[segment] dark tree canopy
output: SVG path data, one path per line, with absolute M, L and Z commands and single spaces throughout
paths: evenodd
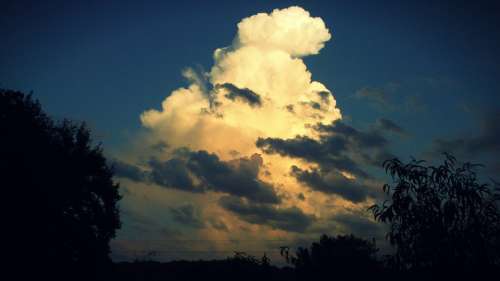
M 453 156 L 446 153 L 444 163 L 438 166 L 429 166 L 423 161 L 412 160 L 407 165 L 396 159 L 384 162 L 385 170 L 392 176 L 393 184 L 386 184 L 383 188 L 389 199 L 382 204 L 372 206 L 371 210 L 377 220 L 390 224 L 390 230 L 387 237 L 396 250 L 394 262 L 401 268 L 424 271 L 440 270 L 444 272 L 449 269 L 453 272 L 464 271 L 471 272 L 500 265 L 500 222 L 499 197 L 495 198 L 494 190 L 492 185 L 481 183 L 476 173 L 478 166 L 470 163 L 459 164 Z
M 285 257 L 288 263 L 292 264 L 295 268 L 298 278 L 302 280 L 320 280 L 323 278 L 334 278 L 337 280 L 362 280 L 378 271 L 379 264 L 376 258 L 377 249 L 374 241 L 370 241 L 359 238 L 352 235 L 340 235 L 336 237 L 330 237 L 326 235 L 321 235 L 319 242 L 315 242 L 308 248 L 299 247 L 294 255 L 290 256 L 288 252 L 288 248 L 283 248 L 282 253 Z
M 42 273 L 63 275 L 71 273 L 67 280 L 74 280 L 78 277 L 91 279 L 109 259 L 109 240 L 115 236 L 115 232 L 120 226 L 119 214 L 117 203 L 120 198 L 118 191 L 118 184 L 114 183 L 112 170 L 107 163 L 100 146 L 92 144 L 90 133 L 85 124 L 77 124 L 66 120 L 56 123 L 42 111 L 40 104 L 29 95 L 9 90 L 0 90 L 0 168 L 2 180 L 2 188 L 6 194 L 6 201 L 10 215 L 8 221 L 11 240 L 16 242 L 19 249 L 18 255 L 29 264 L 30 270 L 38 270 Z

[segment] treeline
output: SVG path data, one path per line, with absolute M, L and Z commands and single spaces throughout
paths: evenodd
M 341 281 L 352 280 L 407 280 L 411 281 L 434 280 L 496 280 L 500 271 L 499 264 L 472 268 L 454 268 L 437 266 L 430 268 L 403 268 L 395 262 L 395 255 L 380 256 L 373 240 L 369 241 L 350 235 L 331 237 L 323 234 L 318 242 L 314 242 L 307 248 L 299 248 L 292 254 L 289 249 L 282 249 L 282 256 L 287 262 L 289 266 L 281 267 L 274 266 L 266 256 L 259 258 L 241 253 L 224 260 L 200 261 L 176 261 L 163 263 L 154 261 L 145 261 L 125 262 L 114 264 L 114 280 L 135 281 L 160 281 L 199 280 L 203 279 L 212 280 L 269 280 L 280 281 L 311 280 L 337 280 Z
M 100 146 L 93 143 L 90 132 L 85 124 L 64 120 L 57 123 L 44 113 L 39 103 L 21 92 L 0 89 L 0 168 L 4 202 L 8 214 L 5 222 L 8 246 L 16 246 L 7 256 L 15 265 L 7 269 L 15 271 L 14 280 L 195 280 L 203 278 L 213 280 L 470 280 L 496 280 L 500 273 L 500 197 L 498 184 L 493 181 L 484 183 L 477 172 L 481 165 L 459 162 L 451 155 L 445 154 L 443 163 L 437 166 L 414 160 L 404 164 L 396 158 L 386 161 L 383 166 L 393 181 L 383 186 L 385 201 L 369 208 L 376 220 L 389 226 L 387 238 L 394 250 L 393 254 L 379 257 L 375 242 L 350 235 L 331 237 L 323 236 L 309 247 L 296 249 L 282 248 L 282 257 L 289 266 L 282 268 L 274 267 L 267 257 L 258 258 L 240 253 L 226 260 L 208 261 L 111 263 L 109 243 L 120 226 L 118 203 L 120 199 L 119 186 L 113 179 L 113 168 L 108 164 Z
M 291 280 L 295 280 L 295 273 L 293 269 L 289 267 L 281 268 L 271 265 L 265 257 L 259 258 L 242 254 L 238 254 L 233 257 L 222 260 L 200 261 L 176 261 L 163 263 L 152 261 L 142 261 L 118 263 L 114 265 L 115 280 L 133 281 L 152 280 L 169 280 L 173 281 L 182 280 L 250 280 L 278 280 L 282 281 Z

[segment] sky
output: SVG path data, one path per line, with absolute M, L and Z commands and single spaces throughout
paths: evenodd
M 220 258 L 239 250 L 260 256 L 265 252 L 277 262 L 281 245 L 303 245 L 323 234 L 354 234 L 383 240 L 384 226 L 375 223 L 365 208 L 381 200 L 381 185 L 388 180 L 380 166 L 383 160 L 396 157 L 406 161 L 413 157 L 433 162 L 441 160 L 441 152 L 451 152 L 461 160 L 484 163 L 484 174 L 495 179 L 500 171 L 500 61 L 499 6 L 492 1 L 105 1 L 5 1 L 0 12 L 0 87 L 32 92 L 51 116 L 87 122 L 116 170 L 116 179 L 121 185 L 121 209 L 123 225 L 112 245 L 114 260 L 154 257 L 158 260 Z

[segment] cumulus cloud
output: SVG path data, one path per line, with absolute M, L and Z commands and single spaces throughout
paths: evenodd
M 209 72 L 202 72 L 187 68 L 183 73 L 190 83 L 188 87 L 176 89 L 163 102 L 160 110 L 153 109 L 145 111 L 141 116 L 141 123 L 155 134 L 156 138 L 164 141 L 174 148 L 184 146 L 197 150 L 204 150 L 214 153 L 225 159 L 230 158 L 230 151 L 238 151 L 246 156 L 256 152 L 254 142 L 259 137 L 291 137 L 297 134 L 308 134 L 307 125 L 319 122 L 327 124 L 342 117 L 330 90 L 320 82 L 311 80 L 311 75 L 301 57 L 318 53 L 331 36 L 323 21 L 319 18 L 311 17 L 309 13 L 300 7 L 291 7 L 286 9 L 276 10 L 269 14 L 263 13 L 244 19 L 238 25 L 238 32 L 232 45 L 214 50 L 214 64 Z M 287 110 L 293 106 L 293 111 Z
M 151 157 L 147 164 L 148 175 L 146 181 L 164 187 L 199 194 L 214 192 L 218 194 L 228 194 L 255 204 L 273 204 L 272 208 L 288 209 L 298 201 L 299 207 L 314 214 L 316 207 L 310 206 L 305 198 L 288 195 L 302 193 L 305 189 L 290 173 L 290 166 L 295 165 L 303 168 L 296 160 L 276 155 L 257 155 L 262 151 L 255 145 L 259 138 L 289 139 L 299 135 L 318 141 L 320 134 L 312 125 L 328 125 L 342 117 L 333 93 L 319 81 L 315 81 L 303 60 L 305 56 L 316 55 L 332 37 L 322 19 L 313 16 L 300 7 L 277 9 L 269 13 L 261 13 L 241 20 L 237 25 L 237 32 L 231 45 L 216 49 L 213 54 L 214 63 L 210 70 L 187 68 L 182 73 L 189 83 L 186 87 L 178 88 L 166 96 L 159 109 L 146 110 L 140 115 L 142 125 L 149 129 L 144 141 L 150 145 L 160 143 L 168 144 Z M 349 167 L 348 159 L 338 159 Z
M 243 19 L 238 25 L 238 44 L 249 46 L 258 46 L 262 48 L 275 49 L 281 50 L 294 56 L 304 56 L 318 53 L 324 46 L 325 41 L 330 40 L 331 36 L 322 19 L 317 17 L 311 17 L 310 13 L 299 7 L 291 7 L 281 10 L 274 10 L 271 14 L 262 13 Z
M 388 142 L 383 133 L 397 128 L 386 122 L 366 131 L 356 129 L 340 121 L 342 117 L 333 92 L 320 82 L 314 80 L 303 59 L 306 55 L 317 55 L 331 36 L 323 21 L 298 6 L 244 18 L 238 25 L 237 33 L 231 45 L 216 49 L 213 54 L 214 64 L 209 70 L 187 68 L 182 73 L 189 84 L 167 94 L 159 108 L 145 110 L 140 117 L 142 125 L 148 129 L 139 142 L 148 148 L 140 155 L 141 167 L 122 164 L 117 175 L 134 181 L 164 187 L 153 190 L 167 193 L 175 207 L 167 207 L 171 221 L 191 227 L 207 237 L 218 238 L 233 235 L 251 238 L 301 235 L 321 218 L 327 218 L 343 207 L 366 209 L 366 203 L 373 195 L 368 183 L 371 177 L 362 165 L 374 165 L 379 160 L 390 154 L 387 149 Z M 196 200 L 196 204 L 180 204 L 175 200 L 180 196 L 187 201 Z M 202 224 L 200 214 L 205 217 Z
M 174 225 L 178 232 L 174 238 L 187 236 L 209 242 L 198 248 L 194 246 L 188 249 L 205 250 L 209 243 L 211 252 L 233 250 L 235 245 L 216 241 L 245 239 L 256 241 L 254 247 L 263 247 L 265 239 L 295 239 L 308 238 L 341 229 L 363 233 L 378 231 L 371 221 L 357 214 L 376 200 L 375 186 L 379 184 L 370 173 L 373 166 L 379 167 L 383 160 L 394 157 L 389 151 L 387 133 L 402 135 L 405 130 L 388 119 L 381 119 L 364 130 L 357 129 L 341 121 L 342 115 L 332 91 L 319 81 L 315 81 L 302 58 L 318 54 L 332 36 L 323 21 L 298 6 L 262 13 L 240 20 L 233 44 L 213 50 L 213 67 L 206 71 L 201 68 L 185 68 L 182 73 L 188 84 L 168 93 L 159 107 L 143 111 L 139 119 L 146 130 L 138 139 L 137 165 L 119 161 L 115 163 L 116 176 L 132 180 L 126 182 L 133 194 L 127 197 L 128 207 L 161 215 L 157 220 Z M 368 97 L 368 90 L 358 92 L 360 97 L 386 102 L 384 95 L 376 93 Z M 147 184 L 160 188 L 144 188 Z M 123 159 L 132 159 L 131 154 Z

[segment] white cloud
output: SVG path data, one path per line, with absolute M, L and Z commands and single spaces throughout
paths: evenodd
M 270 14 L 262 13 L 243 19 L 238 25 L 238 33 L 237 40 L 240 45 L 249 46 L 255 46 L 266 49 L 276 49 L 281 50 L 293 56 L 301 57 L 314 54 L 318 54 L 319 50 L 323 48 L 325 42 L 330 40 L 331 36 L 322 19 L 318 17 L 311 17 L 307 11 L 300 7 L 295 6 L 280 10 L 276 9 Z
M 254 141 L 259 137 L 293 137 L 298 134 L 311 134 L 306 125 L 320 122 L 327 124 L 342 117 L 334 98 L 324 84 L 311 80 L 311 74 L 300 57 L 317 53 L 331 37 L 321 18 L 312 18 L 308 12 L 298 6 L 280 10 L 275 10 L 270 14 L 261 13 L 244 19 L 238 24 L 238 33 L 233 45 L 215 50 L 214 55 L 214 65 L 209 73 L 198 74 L 190 69 L 184 71 L 184 75 L 192 84 L 186 88 L 181 88 L 174 91 L 165 99 L 160 110 L 147 110 L 141 116 L 142 124 L 152 130 L 156 137 L 167 142 L 172 147 L 187 146 L 193 149 L 202 149 L 219 154 L 223 158 L 229 157 L 229 152 L 235 150 L 248 155 L 257 152 Z M 236 99 L 228 99 L 217 85 L 229 83 L 241 89 L 248 89 L 260 96 L 261 106 L 253 107 Z M 328 95 L 319 96 L 320 91 Z M 211 85 L 206 85 L 207 79 Z
M 168 149 L 155 152 L 158 159 L 169 159 L 171 151 L 186 146 L 192 150 L 204 150 L 217 155 L 222 161 L 231 161 L 236 155 L 247 157 L 260 152 L 255 143 L 258 138 L 292 138 L 298 135 L 306 135 L 312 138 L 318 138 L 317 133 L 308 126 L 320 123 L 327 125 L 342 117 L 333 94 L 323 83 L 314 80 L 301 57 L 319 53 L 331 36 L 323 21 L 319 18 L 311 17 L 309 13 L 300 7 L 291 7 L 286 9 L 276 10 L 269 14 L 263 13 L 243 19 L 238 25 L 238 32 L 232 45 L 214 50 L 214 64 L 210 71 L 203 74 L 187 68 L 183 73 L 190 85 L 180 88 L 167 95 L 160 108 L 148 110 L 142 113 L 141 122 L 149 131 L 145 140 L 148 145 L 160 142 L 168 145 Z M 272 185 L 283 199 L 278 208 L 298 208 L 307 214 L 318 218 L 338 209 L 344 202 L 340 200 L 335 208 L 328 208 L 322 203 L 332 199 L 323 194 L 310 192 L 290 174 L 290 167 L 294 165 L 307 169 L 311 164 L 277 155 L 261 155 L 263 161 L 259 179 Z M 197 198 L 201 208 L 206 207 L 205 215 L 223 218 L 233 235 L 244 237 L 251 235 L 266 237 L 283 237 L 283 231 L 257 225 L 249 225 L 213 203 L 220 194 L 189 195 Z M 258 95 L 259 103 L 250 104 L 241 99 L 243 94 Z M 223 237 L 220 231 L 205 229 L 203 233 L 207 237 Z M 239 88 L 239 98 L 227 98 L 228 90 L 235 89 L 231 86 Z M 296 199 L 299 193 L 307 193 L 307 200 Z M 172 191 L 172 196 L 178 196 L 178 191 Z M 224 88 L 216 85 L 232 84 Z M 238 232 L 239 227 L 248 229 Z
M 292 138 L 298 135 L 306 135 L 312 138 L 316 138 L 315 132 L 309 126 L 319 122 L 326 125 L 342 117 L 334 97 L 328 88 L 320 82 L 312 80 L 312 76 L 301 57 L 316 54 L 331 37 L 321 18 L 311 17 L 308 12 L 299 7 L 291 7 L 280 10 L 275 10 L 269 14 L 262 13 L 243 19 L 238 25 L 238 33 L 232 45 L 214 51 L 214 65 L 208 73 L 198 73 L 191 69 L 184 70 L 183 74 L 191 84 L 185 88 L 179 88 L 166 97 L 160 110 L 147 110 L 141 116 L 142 125 L 150 129 L 150 138 L 167 143 L 171 150 L 185 146 L 193 150 L 203 150 L 217 154 L 219 158 L 226 161 L 232 159 L 235 151 L 247 156 L 260 152 L 254 144 L 259 137 Z M 292 164 L 307 168 L 308 164 L 274 155 L 264 155 L 263 159 L 268 171 L 263 179 L 274 184 L 282 194 L 303 192 L 304 188 L 289 175 Z M 240 94 L 245 92 L 259 95 L 259 106 L 251 105 L 234 98 L 227 98 L 227 90 L 235 87 L 217 87 L 224 84 L 230 84 L 240 89 Z M 310 206 L 305 202 L 284 201 L 285 205 L 301 204 L 304 210 L 313 214 L 318 207 Z

